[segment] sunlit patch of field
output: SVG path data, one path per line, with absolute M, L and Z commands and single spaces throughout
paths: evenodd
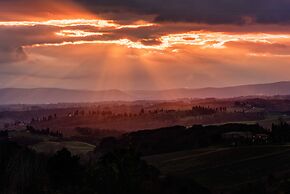
M 42 142 L 32 146 L 32 150 L 33 149 L 36 151 L 41 153 L 52 154 L 64 148 L 68 149 L 73 155 L 80 155 L 85 154 L 94 150 L 95 148 L 95 146 L 87 143 L 74 141 L 61 142 L 45 141 L 47 142 Z
M 47 141 L 54 141 L 58 139 L 57 137 L 54 137 L 46 135 L 42 135 L 32 134 L 24 130 L 20 130 L 22 131 L 13 131 L 9 132 L 9 136 L 10 140 L 11 140 L 20 144 L 28 145 L 32 145 L 40 142 Z

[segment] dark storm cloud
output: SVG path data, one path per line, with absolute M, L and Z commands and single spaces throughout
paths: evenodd
M 47 33 L 52 32 L 56 29 L 50 30 L 52 29 L 42 26 L 44 27 L 31 27 L 33 28 L 27 27 L 1 27 L 0 30 L 0 65 L 1 63 L 14 62 L 24 60 L 28 57 L 27 56 L 23 48 L 22 49 L 23 46 L 37 43 L 44 42 L 48 38 Z
M 12 62 L 24 60 L 28 57 L 27 56 L 22 47 L 14 48 L 6 47 L 0 47 L 0 65 L 1 63 Z
M 133 12 L 143 14 L 152 14 L 156 15 L 156 21 L 181 21 L 214 24 L 234 24 L 257 23 L 267 24 L 280 23 L 290 23 L 290 0 L 75 0 L 88 8 L 98 13 L 105 12 L 114 12 L 118 13 Z

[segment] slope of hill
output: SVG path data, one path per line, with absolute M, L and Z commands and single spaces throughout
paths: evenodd
M 185 89 L 158 90 L 154 91 L 139 90 L 131 91 L 110 90 L 100 91 L 76 90 L 59 89 L 49 88 L 25 89 L 12 88 L 0 89 L 0 104 L 35 104 L 58 103 L 62 102 L 66 103 L 87 102 L 110 101 L 122 101 L 145 100 L 172 100 L 180 98 L 228 98 L 244 96 L 265 96 L 286 95 L 290 95 L 290 81 L 286 82 L 281 82 L 265 84 L 247 85 L 218 88 Z
M 147 98 L 158 99 L 156 98 L 163 99 L 189 98 L 230 98 L 244 96 L 265 96 L 286 95 L 290 95 L 290 81 L 286 81 L 284 82 L 280 82 L 263 84 L 247 85 L 236 86 L 219 88 L 211 88 L 189 89 L 177 89 L 158 91 L 134 91 L 130 93 L 135 96 L 142 98 L 146 96 Z
M 273 173 L 282 177 L 289 172 L 288 169 L 290 159 L 289 155 L 290 151 L 289 146 L 252 146 L 248 147 L 202 149 L 192 150 L 151 156 L 143 158 L 151 164 L 159 168 L 163 174 L 184 177 L 191 177 L 196 181 L 213 190 L 225 189 L 238 190 L 242 188 L 242 187 L 251 183 L 260 182 L 268 177 Z
M 75 90 L 60 89 L 52 88 L 46 88 L 26 89 L 10 88 L 0 89 L 0 104 L 37 104 L 58 103 L 62 102 L 66 103 L 89 102 L 105 101 L 122 100 L 130 100 L 129 95 L 121 91 L 117 90 L 97 91 Z

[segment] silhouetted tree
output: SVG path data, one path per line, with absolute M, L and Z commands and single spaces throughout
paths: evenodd
M 89 180 L 94 182 L 90 182 L 90 186 L 101 194 L 111 194 L 115 193 L 122 194 L 134 194 L 138 193 L 142 194 L 148 193 L 148 187 L 146 187 L 146 184 L 154 185 L 158 179 L 159 171 L 142 160 L 139 155 L 134 150 L 130 149 L 121 149 L 105 154 L 99 161 L 95 166 L 91 167 L 91 171 Z
M 83 170 L 79 162 L 80 158 L 76 156 L 72 156 L 72 154 L 65 148 L 63 148 L 63 149 L 59 151 L 53 156 L 48 160 L 48 170 L 50 181 L 50 186 L 53 190 L 60 191 L 64 193 L 77 193 L 82 183 L 83 177 Z
M 281 118 L 279 124 L 272 124 L 272 128 L 271 137 L 273 141 L 273 142 L 278 143 L 285 143 L 290 141 L 290 125 L 282 119 Z

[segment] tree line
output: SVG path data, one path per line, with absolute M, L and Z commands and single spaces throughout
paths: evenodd
M 273 124 L 270 130 L 263 127 L 257 124 L 235 124 L 213 125 L 194 125 L 189 127 L 181 126 L 175 126 L 152 130 L 144 130 L 125 134 L 118 138 L 116 137 L 108 137 L 103 139 L 97 149 L 106 151 L 121 147 L 128 147 L 132 146 L 144 155 L 148 155 L 172 152 L 212 146 L 226 146 L 230 145 L 228 140 L 223 139 L 223 134 L 232 132 L 239 134 L 250 134 L 250 137 L 241 137 L 233 140 L 237 141 L 235 145 L 241 144 L 242 145 L 269 144 L 282 144 L 290 142 L 290 125 L 285 122 L 281 122 L 278 124 Z M 268 138 L 264 141 L 261 138 L 259 141 L 259 136 Z
M 149 193 L 156 194 L 166 193 L 173 194 L 185 193 L 183 194 L 195 193 L 206 194 L 211 192 L 201 186 L 189 180 L 185 181 L 175 177 L 170 177 L 162 178 L 159 171 L 142 160 L 139 154 L 133 149 L 119 149 L 106 153 L 98 159 L 87 162 L 80 162 L 80 158 L 71 154 L 67 149 L 63 149 L 50 156 L 37 153 L 26 147 L 22 147 L 11 142 L 0 142 L 0 193 L 3 194 L 98 194 L 145 194 Z

